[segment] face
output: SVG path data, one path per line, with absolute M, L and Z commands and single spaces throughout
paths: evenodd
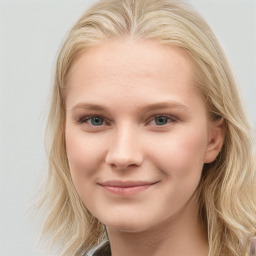
M 158 225 L 161 221 L 170 221 L 182 211 L 190 200 L 198 185 L 204 163 L 212 161 L 216 156 L 212 149 L 212 125 L 208 120 L 204 103 L 194 87 L 193 74 L 193 67 L 188 57 L 182 50 L 169 46 L 161 45 L 151 41 L 133 42 L 121 39 L 92 47 L 79 57 L 72 66 L 71 73 L 67 86 L 66 105 L 66 127 L 65 136 L 68 161 L 73 182 L 78 193 L 88 210 L 102 222 L 110 228 L 133 232 L 146 230 Z

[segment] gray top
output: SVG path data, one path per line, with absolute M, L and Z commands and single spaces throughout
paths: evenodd
M 109 241 L 105 241 L 103 242 L 96 247 L 91 250 L 85 255 L 83 256 L 111 256 L 111 253 Z

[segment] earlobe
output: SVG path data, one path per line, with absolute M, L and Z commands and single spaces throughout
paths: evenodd
M 208 145 L 207 146 L 205 154 L 205 158 L 204 162 L 206 163 L 210 163 L 214 161 L 218 155 L 222 148 L 224 142 L 225 134 L 225 123 L 223 118 L 220 119 L 211 123 Z

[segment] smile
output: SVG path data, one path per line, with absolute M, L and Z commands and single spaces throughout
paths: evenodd
M 101 183 L 98 183 L 99 185 L 109 192 L 119 195 L 127 196 L 130 195 L 134 195 L 147 189 L 155 185 L 159 181 L 155 182 L 137 181 L 121 181 L 114 180 L 105 182 Z

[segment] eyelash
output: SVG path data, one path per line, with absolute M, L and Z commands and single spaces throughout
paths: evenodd
M 99 115 L 88 115 L 90 116 L 85 116 L 79 119 L 78 122 L 78 123 L 83 124 L 84 123 L 88 123 L 89 120 L 93 118 L 98 118 L 104 120 L 102 121 L 106 123 L 106 119 L 103 117 Z M 92 126 L 94 126 L 93 124 Z
M 156 114 L 158 115 L 154 115 L 150 120 L 148 123 L 152 122 L 152 121 L 156 120 L 156 118 L 162 117 L 160 118 L 165 118 L 169 121 L 165 124 L 161 125 L 154 125 L 157 126 L 163 126 L 170 123 L 174 123 L 178 121 L 177 118 L 171 115 L 165 114 Z
M 93 127 L 98 127 L 96 126 L 102 127 L 103 125 L 107 125 L 111 122 L 105 120 L 107 119 L 100 115 L 88 115 L 90 116 L 85 116 L 80 118 L 78 121 L 79 124 L 87 123 Z M 176 117 L 168 114 L 159 114 L 152 116 L 149 121 L 146 122 L 146 124 L 150 124 L 152 121 L 156 121 L 156 118 L 162 117 L 160 118 L 165 118 L 167 119 L 167 123 L 159 125 L 155 124 L 154 126 L 164 126 L 171 123 L 172 124 L 177 122 L 179 120 Z M 103 124 L 98 125 L 94 125 L 87 122 L 91 119 L 93 118 L 98 118 L 102 120 L 103 122 Z

